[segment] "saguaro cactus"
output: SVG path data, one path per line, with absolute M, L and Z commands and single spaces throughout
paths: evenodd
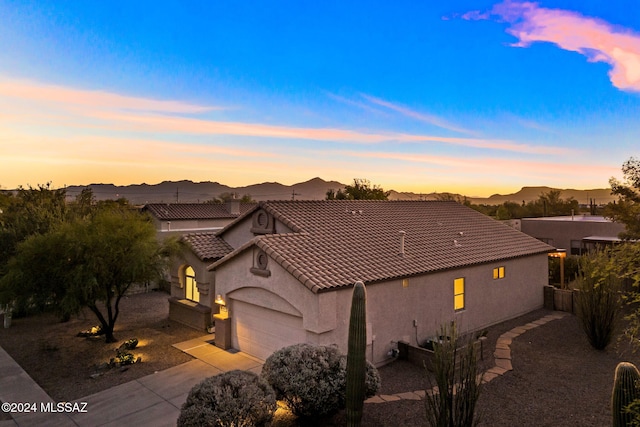
M 616 366 L 614 377 L 614 382 L 612 394 L 612 405 L 613 427 L 622 427 L 631 425 L 633 415 L 624 411 L 624 408 L 632 402 L 640 397 L 640 374 L 637 368 L 632 363 L 626 362 L 621 362 Z
M 355 285 L 353 291 L 349 329 L 347 362 L 346 393 L 347 427 L 360 426 L 362 417 L 365 394 L 366 366 L 366 359 L 365 355 L 366 347 L 366 293 L 364 284 L 359 280 Z

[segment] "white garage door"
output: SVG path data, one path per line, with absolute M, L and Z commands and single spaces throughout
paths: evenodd
M 306 341 L 306 333 L 302 325 L 302 318 L 269 309 L 241 301 L 234 300 L 232 304 L 231 322 L 232 346 L 255 357 L 265 360 L 275 351 L 283 347 Z

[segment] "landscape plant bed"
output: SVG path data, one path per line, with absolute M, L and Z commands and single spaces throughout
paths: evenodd
M 167 294 L 159 291 L 127 297 L 123 302 L 123 310 L 116 329 L 117 344 L 104 344 L 104 338 L 87 339 L 74 336 L 80 331 L 95 325 L 95 318 L 88 312 L 85 318 L 72 319 L 69 323 L 60 323 L 51 315 L 25 319 L 15 319 L 10 329 L 0 328 L 0 344 L 56 401 L 73 400 L 190 360 L 191 356 L 174 349 L 171 344 L 198 337 L 204 333 L 167 321 Z M 629 361 L 640 366 L 640 358 L 631 352 L 627 344 L 615 342 L 602 352 L 591 348 L 575 316 L 570 315 L 529 331 L 514 339 L 511 347 L 513 370 L 484 385 L 479 399 L 480 426 L 490 427 L 535 426 L 596 426 L 611 425 L 609 406 L 615 366 L 621 361 Z M 367 403 L 364 407 L 362 426 L 424 426 L 424 402 L 420 400 L 397 400 L 384 403 Z M 425 369 L 403 360 L 397 360 L 379 369 L 381 380 L 380 395 L 391 395 L 425 389 Z M 109 360 L 118 346 L 131 337 L 139 338 L 139 351 L 145 348 L 142 363 L 129 366 L 127 370 L 113 369 L 94 380 L 90 376 L 95 365 Z M 520 317 L 488 328 L 484 358 L 481 364 L 485 369 L 494 366 L 493 353 L 497 339 L 502 334 L 553 312 L 547 310 L 539 310 Z M 279 418 L 275 427 L 296 427 L 300 425 L 294 418 L 285 415 Z M 343 411 L 330 420 L 323 420 L 325 426 L 343 426 L 347 420 Z
M 439 337 L 438 340 L 434 339 L 425 341 L 422 346 L 416 346 L 402 341 L 398 343 L 399 357 L 400 359 L 405 360 L 419 367 L 426 367 L 429 371 L 433 371 L 433 363 L 435 355 L 435 346 L 437 346 L 439 340 L 449 339 L 449 337 Z M 474 340 L 472 344 L 476 347 L 476 356 L 478 361 L 483 360 L 483 356 L 486 338 L 482 337 L 482 338 Z M 457 348 L 459 355 L 463 353 L 467 346 L 466 344 Z M 468 342 L 468 338 L 461 337 L 458 341 L 464 343 Z
M 79 331 L 89 331 L 98 321 L 89 310 L 63 324 L 53 314 L 45 314 L 23 318 L 13 318 L 11 328 L 0 328 L 0 346 L 56 401 L 70 401 L 141 377 L 192 360 L 191 356 L 173 347 L 173 344 L 201 336 L 205 333 L 168 320 L 168 296 L 165 292 L 154 291 L 122 298 L 121 311 L 115 327 L 117 342 L 106 344 L 104 335 L 77 337 Z M 117 357 L 116 349 L 134 336 L 139 340 L 137 347 L 127 351 L 133 355 L 133 360 L 142 359 L 139 363 L 109 367 L 109 362 Z

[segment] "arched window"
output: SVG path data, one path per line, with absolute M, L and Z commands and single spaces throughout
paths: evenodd
M 190 266 L 186 266 L 184 270 L 184 274 L 185 294 L 186 292 L 185 299 L 191 300 L 195 302 L 199 302 L 200 298 L 199 292 L 197 288 L 195 273 L 194 269 Z

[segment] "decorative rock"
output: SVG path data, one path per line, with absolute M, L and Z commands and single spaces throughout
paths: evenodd
M 509 371 L 513 370 L 513 368 L 510 360 L 508 359 L 495 359 L 496 367 L 501 368 L 507 371 Z
M 396 396 L 403 400 L 421 400 L 421 397 L 416 394 L 417 393 L 411 392 L 404 392 L 406 393 L 402 393 L 396 394 Z

